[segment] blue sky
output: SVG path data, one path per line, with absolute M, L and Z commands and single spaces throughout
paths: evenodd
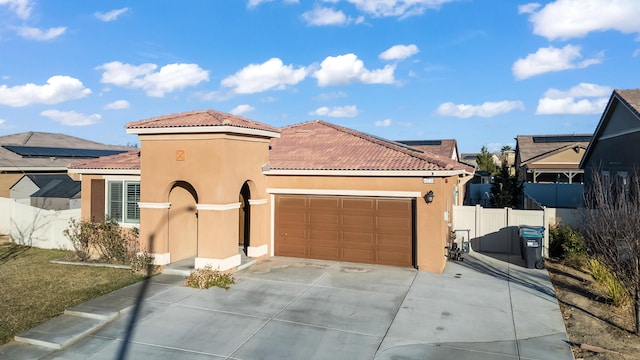
M 562 0 L 534 2 L 505 0 L 245 0 L 74 1 L 0 0 L 0 135 L 29 131 L 64 133 L 105 143 L 121 145 L 138 141 L 125 133 L 125 123 L 190 110 L 212 109 L 229 112 L 278 127 L 316 119 L 320 119 L 393 140 L 457 139 L 460 152 L 478 152 L 483 144 L 496 151 L 506 144 L 514 147 L 516 135 L 593 133 L 612 90 L 640 88 L 640 0 Z

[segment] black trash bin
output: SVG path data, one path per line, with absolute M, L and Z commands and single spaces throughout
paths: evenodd
M 534 226 L 523 226 L 525 225 L 519 227 L 519 236 L 520 240 L 521 254 L 525 262 L 527 268 L 544 269 L 544 263 L 542 255 L 542 250 L 544 235 L 544 227 Z

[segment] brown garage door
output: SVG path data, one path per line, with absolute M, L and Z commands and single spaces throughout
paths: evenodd
M 413 202 L 409 199 L 327 196 L 277 195 L 275 199 L 275 229 L 274 250 L 275 256 L 285 256 L 389 265 L 408 267 L 413 266 Z

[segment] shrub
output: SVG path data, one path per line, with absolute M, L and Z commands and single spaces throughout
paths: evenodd
M 96 224 L 85 220 L 77 220 L 73 218 L 69 221 L 69 226 L 63 230 L 63 234 L 70 240 L 74 248 L 74 255 L 77 260 L 82 261 L 88 261 L 91 255 L 90 251 L 91 245 L 94 241 L 94 238 L 96 234 Z
M 565 258 L 573 256 L 583 256 L 587 255 L 583 237 L 581 234 L 567 225 L 552 225 L 549 229 L 550 244 L 549 249 L 549 253 L 551 257 Z
M 159 267 L 156 265 L 154 265 L 154 257 L 145 251 L 138 254 L 131 260 L 131 268 L 132 272 L 137 273 L 145 273 L 149 275 L 154 274 L 158 271 Z
M 621 306 L 627 303 L 630 299 L 629 294 L 622 283 L 607 267 L 597 260 L 591 259 L 589 262 L 589 271 L 599 285 L 600 285 L 608 299 L 615 306 Z
M 230 289 L 230 285 L 235 284 L 235 280 L 230 274 L 222 273 L 217 270 L 213 270 L 211 266 L 206 266 L 205 268 L 199 269 L 191 273 L 185 282 L 185 285 L 191 287 L 201 289 L 207 289 L 214 286 L 226 289 Z
M 71 219 L 67 228 L 63 231 L 66 237 L 70 239 L 75 249 L 74 258 L 80 261 L 89 261 L 93 251 L 103 262 L 131 265 L 134 272 L 138 272 L 148 270 L 153 263 L 153 257 L 146 253 L 140 254 L 139 239 L 139 230 L 135 228 L 124 229 L 116 222 L 112 220 L 105 220 L 98 223 L 86 220 L 81 220 Z

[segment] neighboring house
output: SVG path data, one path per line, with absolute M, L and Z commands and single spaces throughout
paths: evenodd
M 517 135 L 515 164 L 518 180 L 523 182 L 540 183 L 583 183 L 583 171 L 579 166 L 581 160 L 591 139 L 592 134 L 565 134 L 561 135 Z
M 434 154 L 457 161 L 460 161 L 460 158 L 457 146 L 457 143 L 455 139 L 444 139 L 440 140 L 400 140 L 395 142 L 397 142 L 411 147 L 417 149 L 433 153 Z
M 624 182 L 633 170 L 639 170 L 640 158 L 640 88 L 630 90 L 614 90 L 597 126 L 593 137 L 580 164 L 580 168 L 585 171 L 585 185 L 589 186 L 593 171 L 601 172 L 604 181 L 611 181 L 615 178 Z
M 50 174 L 55 173 L 66 174 L 68 165 L 74 161 L 119 153 L 131 150 L 131 147 L 106 145 L 68 135 L 42 132 L 25 132 L 15 134 L 0 136 L 0 197 L 10 197 L 10 188 L 26 174 Z
M 65 210 L 69 209 L 80 208 L 80 202 L 81 182 L 74 180 L 66 174 L 31 174 L 23 175 L 10 189 L 10 198 L 14 199 L 19 203 L 49 210 Z
M 129 123 L 126 132 L 138 135 L 142 147 L 139 151 L 72 164 L 68 171 L 82 176 L 82 216 L 86 219 L 116 218 L 122 223 L 140 227 L 141 247 L 153 254 L 157 264 L 167 264 L 182 260 L 191 261 L 197 269 L 210 265 L 221 270 L 233 269 L 241 263 L 241 251 L 250 257 L 285 256 L 414 267 L 431 272 L 442 272 L 445 265 L 445 246 L 449 238 L 453 204 L 462 204 L 464 183 L 469 179 L 473 169 L 448 157 L 443 157 L 322 121 L 312 121 L 279 129 L 241 117 L 214 111 L 195 111 Z
M 460 162 L 464 163 L 476 169 L 477 171 L 477 157 L 480 153 L 465 153 L 461 154 Z M 496 167 L 496 169 L 500 168 L 501 164 L 502 163 L 500 158 L 497 154 L 493 153 L 492 158 L 493 162 Z

